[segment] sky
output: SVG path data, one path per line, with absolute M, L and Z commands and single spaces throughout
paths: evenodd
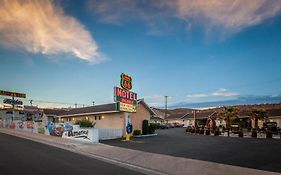
M 137 93 L 139 98 L 144 98 L 149 105 L 160 107 L 164 106 L 165 96 L 169 96 L 168 101 L 169 105 L 232 100 L 248 97 L 281 97 L 281 91 L 281 1 L 271 0 L 172 0 L 142 0 L 138 1 L 128 0 L 83 0 L 79 1 L 65 0 L 52 1 L 48 0 L 0 0 L 0 89 L 4 90 L 27 93 L 27 97 L 24 101 L 27 105 L 29 100 L 33 100 L 33 104 L 42 107 L 65 107 L 72 106 L 76 103 L 80 106 L 90 106 L 94 100 L 96 104 L 113 103 L 113 87 L 119 85 L 121 73 L 129 74 L 133 79 L 133 91 Z M 7 97 L 0 97 L 0 101 Z

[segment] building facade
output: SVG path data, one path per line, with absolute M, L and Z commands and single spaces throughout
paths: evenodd
M 117 129 L 122 130 L 122 136 L 124 137 L 126 132 L 125 121 L 126 116 L 126 112 L 122 112 L 117 110 L 117 103 L 111 103 L 109 104 L 99 105 L 87 107 L 70 109 L 70 110 L 62 113 L 57 117 L 59 122 L 69 122 L 73 124 L 77 123 L 77 122 L 82 120 L 86 120 L 91 121 L 95 128 L 102 129 Z M 137 112 L 133 113 L 127 113 L 133 126 L 133 130 L 142 130 L 142 124 L 143 120 L 150 120 L 154 113 L 146 103 L 142 99 L 137 104 Z

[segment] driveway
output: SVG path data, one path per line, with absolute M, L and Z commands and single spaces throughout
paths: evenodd
M 129 142 L 125 142 L 120 139 L 103 141 L 102 143 L 121 147 L 155 153 L 164 154 L 180 157 L 209 161 L 226 164 L 246 167 L 277 172 L 281 172 L 281 139 L 265 139 L 243 138 L 213 137 L 215 136 L 195 135 L 186 133 L 184 128 L 173 128 L 166 130 L 156 130 L 159 136 L 142 138 L 136 138 Z

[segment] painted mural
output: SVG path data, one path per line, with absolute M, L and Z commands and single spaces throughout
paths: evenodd
M 9 125 L 10 130 L 11 129 L 15 129 L 16 125 L 15 122 L 11 122 Z
M 3 123 L 1 119 L 0 120 L 0 128 L 3 128 Z
M 90 128 L 80 128 L 79 125 L 73 125 L 69 123 L 62 123 L 44 122 L 24 121 L 18 120 L 10 121 L 6 122 L 8 124 L 6 125 L 5 125 L 5 121 L 0 120 L 0 127 L 4 127 L 4 124 L 7 128 L 14 129 L 29 132 L 41 134 L 48 135 L 70 139 L 77 139 L 83 141 L 95 142 L 99 142 L 99 134 L 98 129 Z
M 63 133 L 66 131 L 71 131 L 73 130 L 73 126 L 69 123 L 58 123 L 48 122 L 48 123 L 47 127 L 50 135 L 55 136 L 62 137 Z

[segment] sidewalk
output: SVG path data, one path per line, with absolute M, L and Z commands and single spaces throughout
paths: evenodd
M 101 144 L 95 144 L 91 143 L 59 138 L 57 137 L 31 133 L 1 128 L 0 132 L 11 135 L 27 139 L 49 145 L 68 150 L 76 153 L 81 154 L 124 167 L 147 174 L 152 174 L 189 175 L 238 175 L 281 175 L 281 173 L 277 173 L 246 168 L 204 161 L 182 158 L 159 154 L 145 152 L 141 151 L 133 150 L 117 147 Z

